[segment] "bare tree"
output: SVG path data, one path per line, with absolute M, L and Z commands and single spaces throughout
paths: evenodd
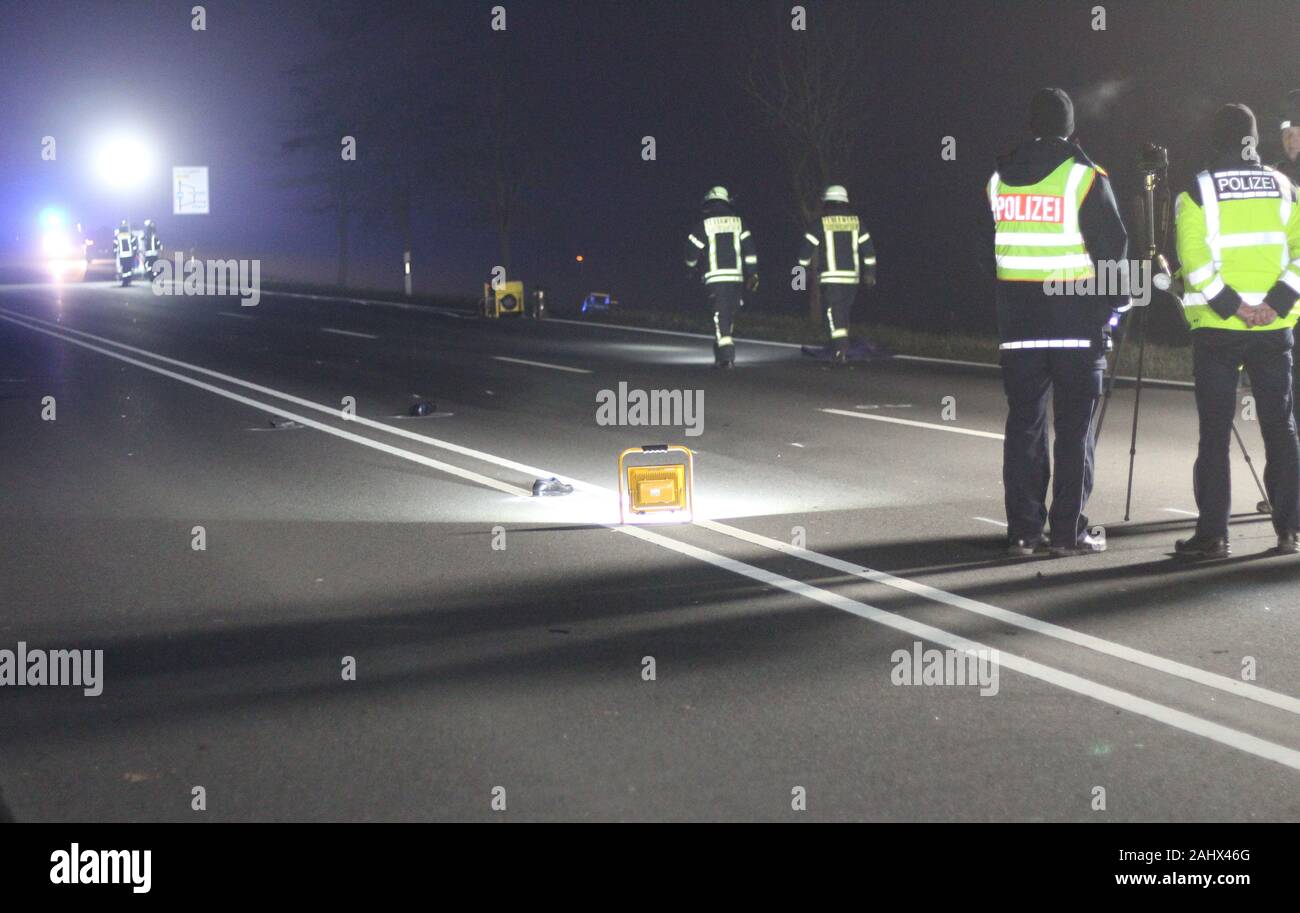
M 863 75 L 860 41 L 853 31 L 860 18 L 850 7 L 826 2 L 809 10 L 806 30 L 793 30 L 789 19 L 775 16 L 757 29 L 750 42 L 751 53 L 742 70 L 741 83 L 748 97 L 778 137 L 788 173 L 789 213 L 801 232 L 819 212 L 821 191 L 832 181 L 848 185 L 862 153 L 867 126 L 867 80 Z M 814 322 L 820 319 L 820 299 L 817 281 L 809 279 L 809 316 Z

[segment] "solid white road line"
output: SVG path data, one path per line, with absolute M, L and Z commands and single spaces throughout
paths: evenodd
M 1006 522 L 980 516 L 974 516 L 972 519 L 1005 528 L 1009 525 Z
M 888 416 L 863 413 L 837 409 L 824 408 L 818 411 L 830 414 L 851 417 L 866 420 L 889 423 L 969 435 L 999 440 L 1005 439 L 1003 434 L 989 432 L 955 426 L 904 419 Z
M 1161 509 L 1164 511 L 1194 517 L 1199 516 L 1196 512 L 1173 508 L 1166 507 Z
M 328 327 L 321 327 L 319 332 L 344 336 L 371 339 L 379 339 L 377 335 Z
M 935 588 L 919 582 L 895 576 L 833 557 L 793 546 L 786 542 L 708 520 L 697 520 L 696 525 L 832 569 L 907 592 L 925 599 L 958 608 L 1157 671 L 1292 713 L 1300 716 L 1300 699 L 1148 653 L 1068 628 Z
M 46 329 L 28 324 L 0 312 L 0 319 L 22 326 L 34 332 L 42 333 L 162 375 L 273 415 L 286 417 L 307 426 L 358 444 L 450 474 L 512 495 L 530 497 L 532 492 L 495 479 L 330 426 L 274 405 L 267 404 L 120 353 Z
M 566 372 L 581 374 L 589 374 L 594 373 L 590 370 L 571 367 L 498 355 L 499 356 L 492 356 L 493 360 L 517 364 L 551 369 Z
M 916 595 L 924 598 L 987 617 L 1157 671 L 1300 715 L 1300 699 L 1232 678 L 1223 676 L 1008 610 L 816 552 L 711 520 L 697 520 L 695 526 Z M 473 458 L 535 478 L 555 476 L 580 490 L 615 497 L 614 491 L 567 475 L 518 462 L 359 416 L 352 416 L 352 422 Z M 204 368 L 47 321 L 19 315 L 61 331 L 50 335 L 70 333 L 100 341 L 337 417 L 344 417 L 341 410 Z M 10 312 L 0 307 L 0 316 Z M 532 493 L 517 489 L 511 493 Z
M 217 315 L 230 318 L 247 319 L 255 319 L 253 314 L 230 312 L 217 312 Z
M 1001 666 L 1070 691 L 1300 771 L 1300 752 L 1257 737 L 1017 655 L 998 650 L 949 632 L 832 592 L 758 568 L 635 526 L 618 526 L 614 530 L 770 586 L 795 594 L 920 639 L 966 653 L 992 657 Z

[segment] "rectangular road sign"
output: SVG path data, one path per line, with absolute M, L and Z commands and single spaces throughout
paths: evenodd
M 209 214 L 209 197 L 208 168 L 204 166 L 175 166 L 173 170 L 173 215 L 201 214 Z

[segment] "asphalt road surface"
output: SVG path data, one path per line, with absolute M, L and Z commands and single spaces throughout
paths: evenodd
M 0 286 L 0 647 L 103 650 L 102 695 L 72 687 L 0 686 L 0 794 L 15 820 L 608 820 L 1300 820 L 1300 558 L 1269 555 L 1275 540 L 1240 452 L 1234 455 L 1234 557 L 1193 567 L 1171 558 L 1173 540 L 1191 530 L 1196 418 L 1189 389 L 1144 390 L 1132 522 L 1122 522 L 1133 391 L 1118 390 L 1101 444 L 1091 521 L 1105 528 L 1110 550 L 1098 557 L 1012 560 L 1003 557 L 1000 433 L 1005 409 L 997 371 L 903 359 L 832 371 L 788 346 L 740 342 L 734 372 L 714 372 L 708 338 L 558 322 L 491 322 L 442 312 L 266 294 L 255 308 L 230 297 L 169 297 L 93 282 Z M 693 525 L 618 527 L 615 460 L 623 446 L 683 442 L 697 452 L 698 519 Z M 623 383 L 631 390 L 704 391 L 699 431 L 600 424 L 597 397 Z M 986 678 L 961 684 L 955 672 L 906 685 L 917 651 L 948 651 Z M 570 496 L 531 498 L 533 479 L 554 474 L 577 484 Z M 1243 419 L 1244 438 L 1262 470 L 1258 427 Z M 434 416 L 402 417 L 418 397 L 435 401 Z

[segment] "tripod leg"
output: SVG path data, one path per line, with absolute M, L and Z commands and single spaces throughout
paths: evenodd
M 1127 336 L 1128 316 L 1131 311 L 1125 313 L 1119 328 L 1118 337 L 1115 343 L 1113 358 L 1105 384 L 1102 403 L 1093 433 L 1094 445 L 1100 436 L 1112 395 L 1118 368 L 1121 358 L 1125 340 Z
M 1146 311 L 1144 307 L 1138 322 L 1139 348 L 1134 407 L 1130 442 L 1128 478 L 1124 521 L 1128 522 L 1130 518 L 1136 448 L 1136 438 L 1138 426 L 1144 371 L 1145 339 L 1145 325 Z
M 1244 444 L 1244 441 L 1234 421 L 1232 427 L 1233 433 L 1254 480 L 1261 495 L 1263 505 L 1267 505 L 1270 514 L 1272 509 L 1265 489 L 1256 471 L 1251 458 Z

